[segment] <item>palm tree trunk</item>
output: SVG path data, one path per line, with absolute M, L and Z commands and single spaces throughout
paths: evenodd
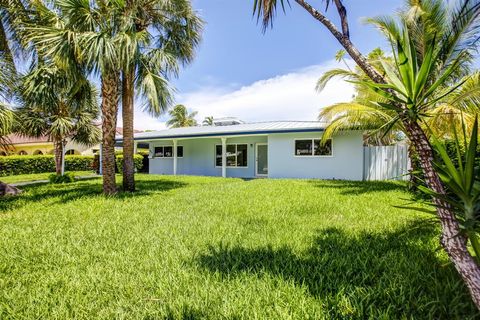
M 477 307 L 480 308 L 480 268 L 471 255 L 467 248 L 467 240 L 465 236 L 461 234 L 461 231 L 452 209 L 447 203 L 438 198 L 434 198 L 433 200 L 437 208 L 437 214 L 439 218 L 442 229 L 440 242 L 467 286 L 474 301 Z M 432 190 L 439 194 L 446 194 L 440 179 L 433 167 L 433 152 L 430 143 L 423 130 L 417 122 L 408 121 L 404 121 L 407 135 L 414 145 L 420 159 L 420 163 L 424 173 L 427 186 Z
M 471 255 L 467 248 L 466 238 L 460 234 L 460 228 L 451 207 L 436 197 L 433 202 L 437 205 L 437 212 L 442 228 L 442 235 L 440 241 L 460 275 L 469 289 L 471 296 L 478 309 L 480 309 L 480 268 Z M 325 26 L 344 48 L 356 63 L 369 77 L 373 81 L 377 83 L 385 83 L 385 79 L 370 65 L 366 59 L 354 45 L 349 38 L 348 29 L 348 25 L 346 19 L 346 12 L 341 12 L 341 1 L 335 1 L 341 20 L 343 33 L 325 16 L 314 8 L 306 0 L 294 0 L 301 6 L 315 19 Z M 430 189 L 439 194 L 446 194 L 440 179 L 433 167 L 433 152 L 430 143 L 423 130 L 417 122 L 411 121 L 405 118 L 403 121 L 406 128 L 406 134 L 414 146 L 420 160 L 420 165 L 424 173 L 427 185 Z M 400 106 L 404 111 L 398 111 L 402 114 L 406 109 Z M 344 25 L 347 25 L 346 30 Z
M 122 107 L 123 129 L 123 187 L 124 191 L 135 192 L 134 165 L 134 82 L 134 72 L 133 68 L 129 68 L 123 72 L 122 85 Z
M 115 175 L 115 137 L 117 120 L 118 102 L 118 72 L 112 71 L 113 70 L 102 73 L 101 86 L 102 102 L 101 106 L 102 110 L 102 163 L 103 185 L 103 190 L 104 194 L 111 195 L 117 193 Z
M 353 44 L 350 40 L 348 30 L 348 25 L 346 21 L 346 13 L 345 11 L 341 17 L 342 26 L 344 30 L 345 34 L 340 31 L 327 17 L 317 10 L 306 1 L 304 0 L 295 0 L 298 4 L 306 10 L 313 18 L 317 20 L 324 25 L 343 47 L 348 52 L 350 56 L 363 71 L 374 81 L 378 83 L 385 83 L 385 81 L 381 75 L 376 71 L 374 67 L 369 64 L 367 60 Z M 339 3 L 341 4 L 341 0 Z
M 62 173 L 62 155 L 63 151 L 62 140 L 60 139 L 54 139 L 54 145 L 55 165 L 55 171 L 57 175 L 61 175 Z
M 417 191 L 420 183 L 420 179 L 418 175 L 420 169 L 418 166 L 418 158 L 415 149 L 415 147 L 411 141 L 408 145 L 408 158 L 410 162 L 409 176 L 408 189 L 412 192 Z

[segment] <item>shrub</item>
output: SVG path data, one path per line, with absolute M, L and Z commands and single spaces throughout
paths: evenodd
M 55 163 L 53 155 L 36 155 L 34 156 L 10 156 L 0 157 L 0 176 L 25 174 L 51 172 L 55 172 Z M 93 156 L 87 156 L 69 155 L 65 157 L 65 169 L 69 171 L 83 171 L 92 170 L 93 160 Z
M 135 154 L 134 157 L 134 165 L 136 170 L 138 171 L 142 169 L 143 165 L 143 156 L 138 154 Z M 116 156 L 116 160 L 115 158 L 117 172 L 122 172 L 123 170 L 123 155 L 121 154 L 117 155 Z
M 75 177 L 73 173 L 68 172 L 63 175 L 59 175 L 55 174 L 50 175 L 49 178 L 50 183 L 59 184 L 66 183 L 70 183 L 75 181 Z

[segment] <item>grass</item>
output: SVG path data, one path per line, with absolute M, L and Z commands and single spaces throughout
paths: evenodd
M 17 183 L 34 181 L 43 180 L 48 180 L 50 175 L 54 173 L 51 172 L 46 173 L 26 174 L 19 175 L 15 175 L 7 176 L 0 177 L 0 181 L 7 183 Z M 94 175 L 94 171 L 72 171 L 72 173 L 76 176 L 85 176 Z
M 101 319 L 374 319 L 473 319 L 479 316 L 464 286 L 444 253 L 438 249 L 438 231 L 425 214 L 394 208 L 408 198 L 402 185 L 397 183 L 288 180 L 252 180 L 138 175 L 138 193 L 106 197 L 99 195 L 102 182 L 98 179 L 63 185 L 29 185 L 20 197 L 3 199 L 0 204 L 0 319 L 58 318 Z

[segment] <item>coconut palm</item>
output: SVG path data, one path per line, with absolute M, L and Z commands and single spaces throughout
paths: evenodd
M 99 114 L 96 89 L 84 76 L 80 75 L 74 78 L 54 64 L 38 66 L 23 78 L 19 90 L 20 106 L 17 110 L 18 124 L 17 131 L 24 135 L 34 137 L 48 136 L 54 145 L 55 162 L 57 175 L 64 175 L 64 166 L 65 146 L 68 141 L 91 146 L 100 142 L 100 131 L 95 122 Z
M 166 125 L 172 128 L 187 127 L 196 126 L 198 122 L 194 119 L 197 114 L 196 110 L 190 113 L 189 113 L 187 109 L 184 105 L 180 104 L 173 107 L 173 109 L 169 111 L 169 115 L 172 117 L 167 121 Z
M 319 119 L 329 122 L 322 139 L 327 139 L 342 130 L 356 129 L 367 131 L 367 144 L 389 144 L 395 142 L 399 132 L 405 133 L 405 129 L 400 122 L 391 123 L 395 118 L 395 112 L 381 106 L 377 102 L 387 102 L 384 97 L 373 92 L 367 87 L 355 84 L 356 94 L 350 102 L 343 102 L 322 108 L 319 114 Z M 462 85 L 456 90 L 441 99 L 427 111 L 424 121 L 427 128 L 437 137 L 452 139 L 452 126 L 455 126 L 457 132 L 462 132 L 462 127 L 466 126 L 467 131 L 471 130 L 475 116 L 480 110 L 480 73 L 476 72 L 458 80 Z M 357 81 L 366 80 L 367 76 L 357 67 L 354 71 L 350 69 L 333 69 L 326 72 L 317 82 L 317 90 L 321 91 L 333 77 L 341 77 L 349 81 Z M 369 62 L 382 72 L 385 72 L 380 62 L 391 60 L 380 49 L 376 49 L 368 55 Z
M 379 107 L 376 102 L 380 101 L 385 102 L 382 96 L 372 92 L 363 86 L 355 84 L 355 95 L 351 101 L 338 103 L 321 108 L 318 119 L 329 123 L 322 137 L 323 142 L 330 139 L 333 135 L 343 130 L 363 130 L 367 133 L 365 143 L 374 145 L 383 144 L 390 144 L 398 140 L 398 133 L 404 129 L 398 121 L 392 126 L 389 125 L 395 117 L 395 112 Z M 358 67 L 352 69 L 345 60 L 341 50 L 336 56 L 336 61 L 341 61 L 346 65 L 347 69 L 333 69 L 324 73 L 317 83 L 316 87 L 317 91 L 322 91 L 330 80 L 336 77 L 340 77 L 348 81 L 359 81 L 368 79 L 364 72 Z M 389 59 L 381 49 L 376 49 L 368 54 L 367 59 L 379 71 L 384 72 L 380 61 Z
M 214 124 L 214 117 L 212 116 L 207 116 L 209 117 L 204 117 L 206 118 L 202 121 L 202 125 L 207 126 L 213 126 Z
M 195 49 L 199 42 L 202 26 L 202 22 L 193 10 L 190 1 L 184 0 L 179 1 L 140 0 L 138 1 L 125 1 L 122 39 L 126 43 L 122 45 L 122 108 L 123 130 L 123 181 L 124 191 L 135 191 L 133 155 L 134 151 L 133 130 L 134 102 L 135 88 L 137 88 L 137 94 L 146 102 L 142 108 L 153 116 L 158 116 L 166 111 L 173 101 L 173 94 L 168 82 L 169 76 L 178 74 L 178 63 L 185 64 L 191 62 L 194 56 Z
M 377 19 L 378 25 L 391 43 L 395 58 L 394 63 L 384 63 L 385 74 L 380 73 L 357 48 L 350 39 L 347 11 L 342 0 L 326 1 L 325 11 L 313 7 L 307 0 L 294 0 L 333 35 L 359 67 L 370 79 L 362 84 L 371 88 L 374 93 L 382 95 L 388 102 L 379 104 L 384 108 L 395 112 L 395 120 L 391 123 L 401 122 L 409 139 L 417 152 L 427 185 L 435 195 L 436 211 L 442 227 L 441 243 L 467 286 L 474 302 L 480 309 L 480 267 L 468 251 L 465 238 L 461 231 L 453 209 L 442 198 L 446 191 L 433 165 L 433 149 L 421 125 L 426 110 L 443 98 L 451 93 L 450 89 L 441 90 L 452 86 L 455 91 L 459 87 L 452 81 L 462 75 L 471 60 L 480 38 L 480 0 L 458 0 L 451 4 L 440 0 L 410 1 L 405 15 L 400 23 L 392 17 L 382 17 Z M 254 0 L 254 11 L 263 22 L 264 29 L 271 25 L 277 11 L 288 3 L 288 0 Z M 336 10 L 340 23 L 340 29 L 327 17 L 326 12 L 331 1 Z

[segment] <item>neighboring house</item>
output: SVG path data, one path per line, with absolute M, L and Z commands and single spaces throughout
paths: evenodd
M 54 146 L 50 139 L 46 136 L 37 138 L 33 137 L 28 137 L 15 134 L 12 134 L 7 136 L 8 145 L 4 146 L 0 150 L 0 156 L 13 155 L 37 155 L 54 154 Z M 65 148 L 67 155 L 93 155 L 98 153 L 100 149 L 100 144 L 90 147 L 72 142 L 68 141 Z M 117 126 L 116 131 L 117 136 L 122 136 L 123 129 Z M 136 130 L 135 129 L 136 134 L 142 131 Z
M 0 150 L 0 156 L 13 155 L 39 155 L 54 154 L 54 146 L 48 137 L 44 136 L 38 138 L 21 136 L 16 134 L 12 134 L 7 137 L 8 145 L 1 149 Z M 71 155 L 92 155 L 99 151 L 99 145 L 91 147 L 77 144 L 70 141 L 66 143 L 66 154 Z
M 363 180 L 363 135 L 361 131 L 347 131 L 335 136 L 324 145 L 320 145 L 320 140 L 326 124 L 319 122 L 295 121 L 279 121 L 277 122 L 244 123 L 224 125 L 178 128 L 135 134 L 136 144 L 149 144 L 149 172 L 153 174 L 178 174 L 250 178 L 259 177 L 282 178 L 309 178 Z M 118 137 L 116 142 L 121 143 L 122 139 Z

